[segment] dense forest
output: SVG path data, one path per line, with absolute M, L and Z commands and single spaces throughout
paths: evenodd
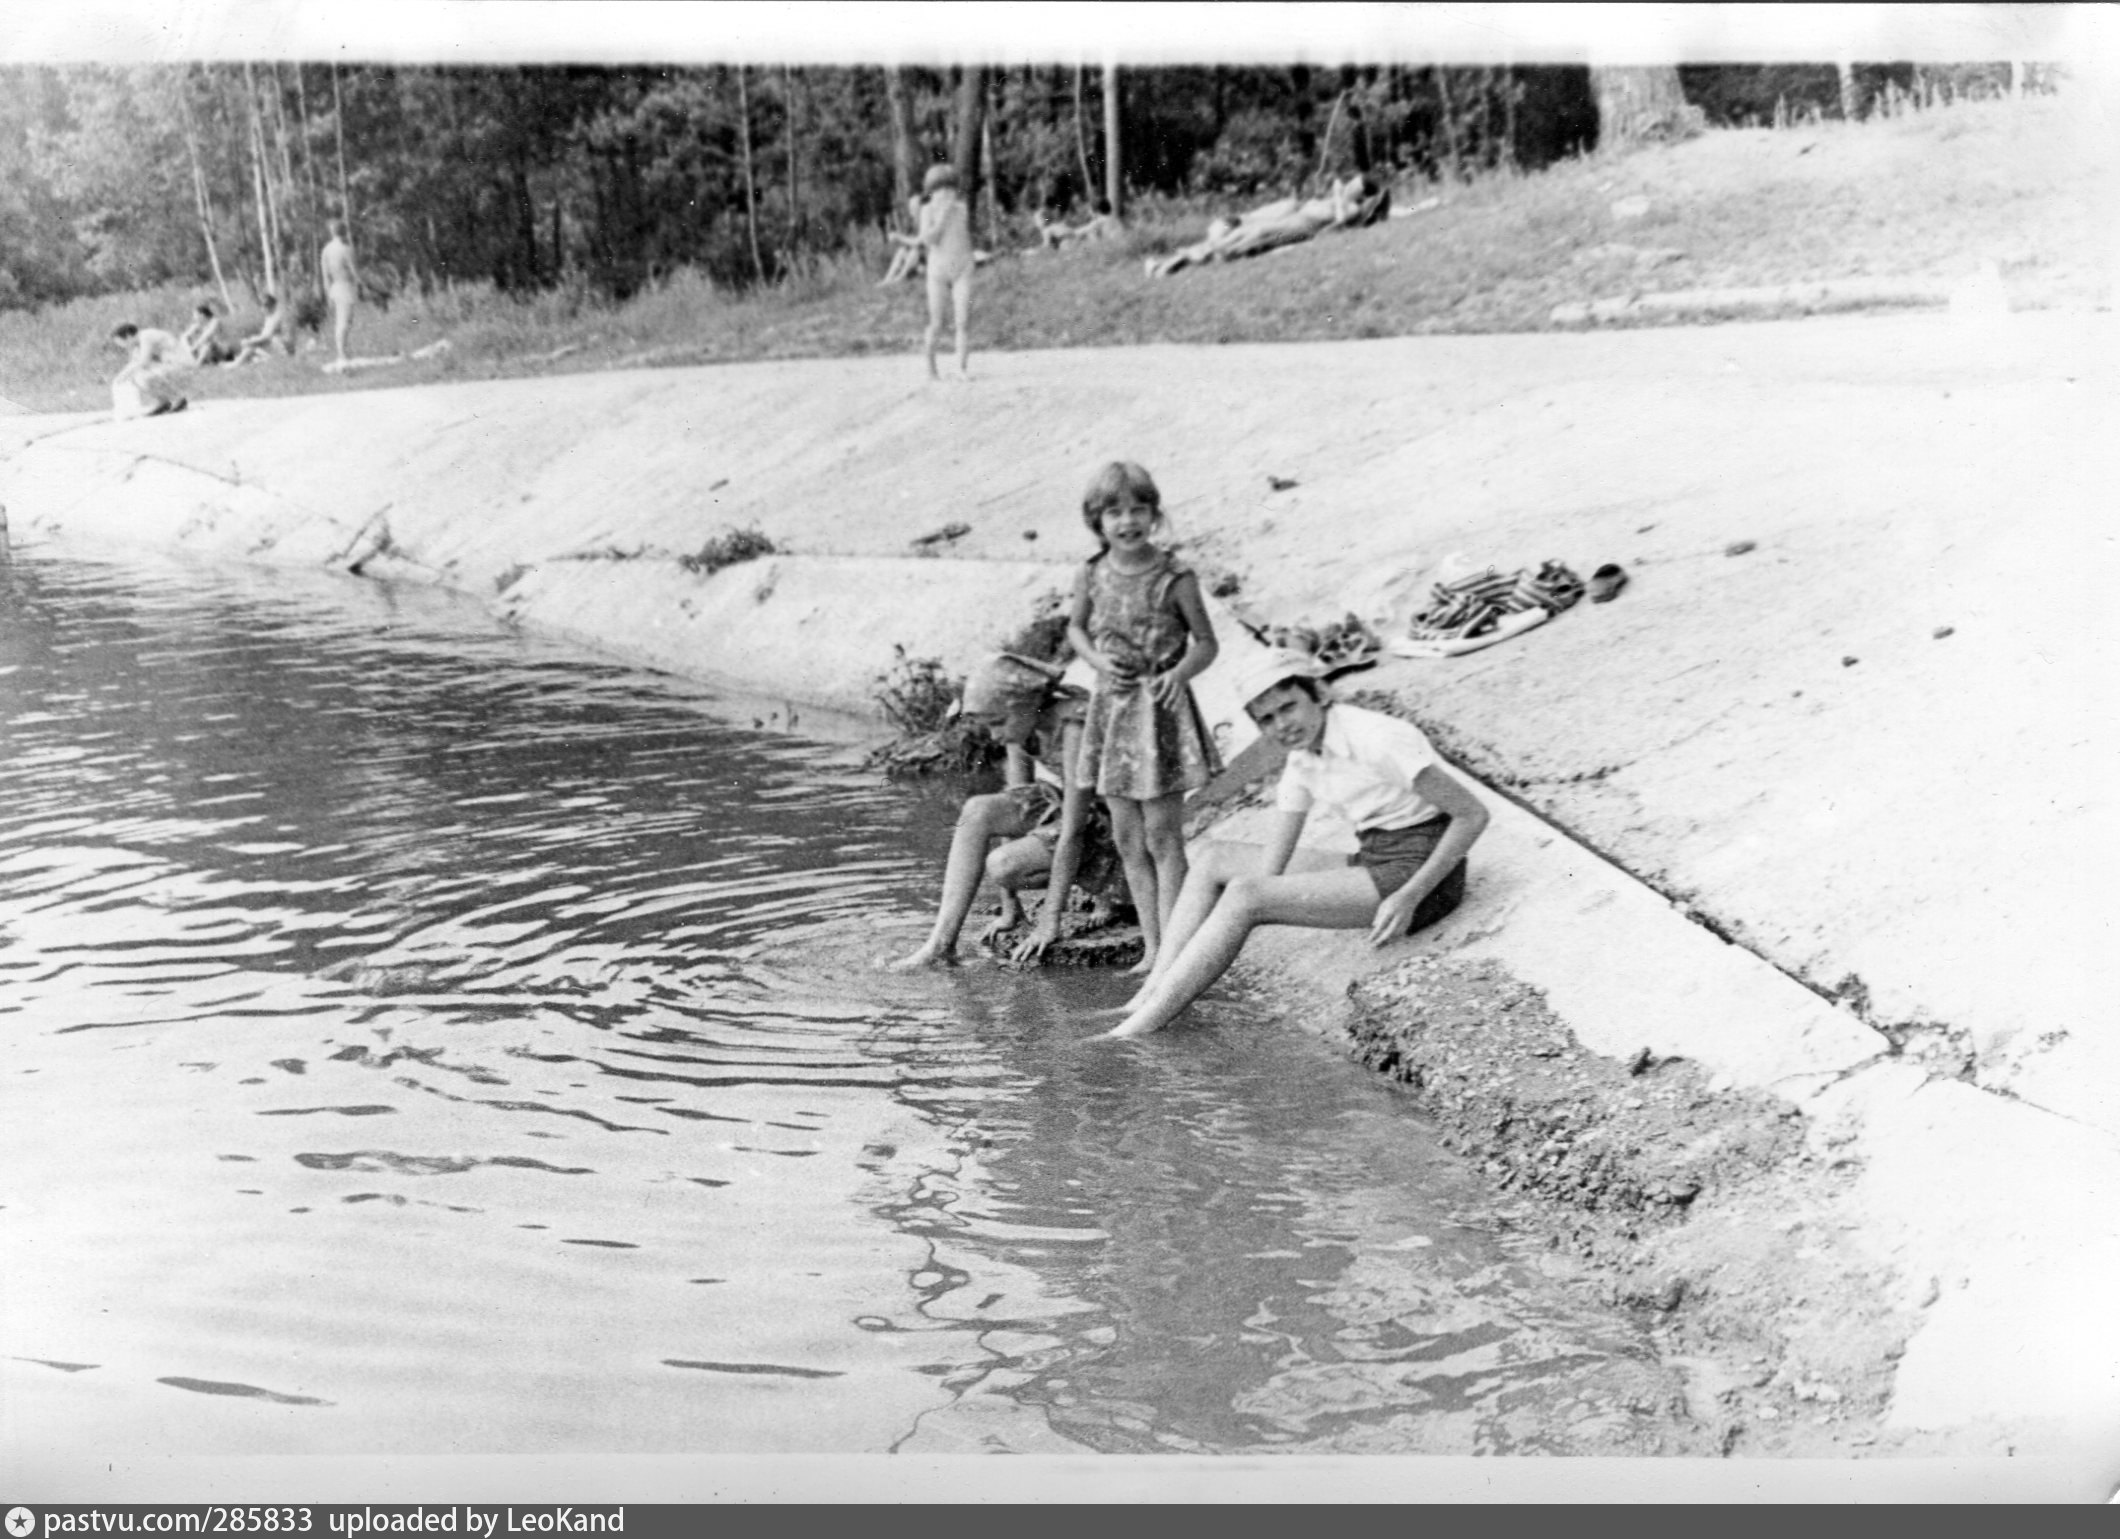
M 681 267 L 734 287 L 777 280 L 864 231 L 896 221 L 927 163 L 953 161 L 983 229 L 1035 209 L 1079 210 L 1097 196 L 1278 196 L 1354 170 L 1442 179 L 1540 167 L 1608 141 L 1800 114 L 1859 115 L 1879 90 L 2009 87 L 2010 66 L 1723 66 L 1596 73 L 1638 77 L 1622 92 L 1584 67 L 1148 67 L 1106 71 L 1069 66 L 918 68 L 780 66 L 447 68 L 271 62 L 141 67 L 31 67 L 0 70 L 0 309 L 177 281 L 212 285 L 224 297 L 307 289 L 326 220 L 347 216 L 369 280 L 382 288 L 474 281 L 517 292 L 565 285 L 616 298 Z

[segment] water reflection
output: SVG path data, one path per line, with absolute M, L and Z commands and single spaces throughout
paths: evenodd
M 14 1424 L 43 1445 L 192 1451 L 1603 1450 L 1686 1436 L 1658 1413 L 1661 1380 L 1627 1323 L 1593 1314 L 1514 1246 L 1396 1095 L 1296 1028 L 1227 997 L 1207 1027 L 1128 1047 L 1085 1043 L 1084 1009 L 1117 1000 L 1119 979 L 981 968 L 901 979 L 869 965 L 922 928 L 953 803 L 879 784 L 845 751 L 729 725 L 700 689 L 526 641 L 440 598 L 297 574 L 246 575 L 17 558 L 0 605 L 0 1028 L 11 1050 L 0 1123 L 10 1287 L 0 1378 Z

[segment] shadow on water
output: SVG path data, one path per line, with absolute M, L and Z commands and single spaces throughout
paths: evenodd
M 1223 990 L 1185 1027 L 1143 1044 L 1096 1043 L 1085 1012 L 1123 996 L 1123 979 L 973 965 L 905 978 L 873 970 L 923 928 L 955 802 L 943 789 L 885 786 L 846 751 L 732 724 L 708 691 L 515 636 L 445 598 L 297 574 L 112 567 L 19 556 L 0 580 L 0 1025 L 13 1067 L 0 1083 L 0 1163 L 14 1183 L 0 1226 L 15 1257 L 0 1349 L 0 1391 L 46 1445 L 170 1451 L 1050 1451 L 1691 1452 L 1694 1435 L 1633 1321 L 1591 1306 L 1557 1263 L 1530 1248 L 1397 1094 L 1295 1024 Z

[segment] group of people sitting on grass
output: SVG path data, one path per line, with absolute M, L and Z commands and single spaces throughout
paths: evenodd
M 112 344 L 127 353 L 127 361 L 110 383 L 115 414 L 121 418 L 160 415 L 183 410 L 188 404 L 186 390 L 192 371 L 203 366 L 237 366 L 254 362 L 275 347 L 291 349 L 292 339 L 286 307 L 274 293 L 264 295 L 264 314 L 257 331 L 232 343 L 221 338 L 221 317 L 210 300 L 197 305 L 191 322 L 181 334 L 128 321 L 112 330 Z
M 1465 895 L 1465 855 L 1487 825 L 1488 812 L 1409 721 L 1336 701 L 1310 655 L 1262 648 L 1242 667 L 1234 688 L 1259 731 L 1285 753 L 1265 844 L 1208 843 L 1188 850 L 1183 834 L 1184 801 L 1221 773 L 1218 750 L 1190 687 L 1221 653 L 1194 574 L 1168 549 L 1157 486 L 1141 466 L 1119 461 L 1100 470 L 1083 501 L 1083 519 L 1102 548 L 1078 571 L 1066 635 L 1093 682 L 1080 689 L 1057 659 L 1000 653 L 966 681 L 959 714 L 989 730 L 1008 750 L 1005 788 L 967 801 L 950 842 L 938 915 L 923 945 L 889 965 L 899 971 L 950 961 L 984 876 L 1002 892 L 1002 911 L 986 940 L 1022 926 L 1024 890 L 1045 885 L 1038 917 L 1010 954 L 1019 963 L 1042 959 L 1060 938 L 1072 889 L 1119 865 L 1142 931 L 1141 982 L 1111 1036 L 1140 1036 L 1165 1027 L 1231 966 L 1252 930 L 1265 923 L 1366 931 L 1379 947 L 1440 921 Z M 1340 813 L 1355 827 L 1358 849 L 1353 856 L 1297 847 L 1307 819 L 1319 807 Z
M 179 339 L 196 365 L 238 365 L 255 361 L 276 345 L 284 349 L 291 344 L 285 307 L 274 293 L 264 294 L 264 311 L 258 330 L 232 343 L 221 337 L 222 319 L 211 301 L 202 302 L 196 308 L 193 320 Z

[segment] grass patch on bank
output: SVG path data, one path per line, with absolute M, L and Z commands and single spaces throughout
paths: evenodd
M 974 287 L 974 350 L 1296 341 L 1545 329 L 1556 304 L 1631 294 L 1866 277 L 1957 279 L 1996 261 L 2018 308 L 2091 305 L 2102 293 L 2091 211 L 2098 166 L 2069 95 L 1909 109 L 1865 122 L 1714 130 L 1686 143 L 1561 163 L 1538 174 L 1501 174 L 1468 185 L 1402 184 L 1393 193 L 1401 211 L 1434 196 L 1440 206 L 1244 261 L 1147 280 L 1142 260 L 1196 239 L 1222 204 L 1149 198 L 1132 207 L 1123 240 L 1056 253 L 1032 252 L 1028 223 L 1004 229 Z M 616 306 L 577 289 L 514 297 L 478 283 L 408 293 L 358 311 L 352 339 L 357 355 L 406 354 L 446 338 L 439 356 L 335 375 L 320 372 L 329 349 L 305 332 L 297 356 L 201 372 L 194 398 L 284 395 L 596 369 L 913 352 L 926 322 L 922 284 L 875 287 L 890 250 L 877 233 L 762 290 L 732 294 L 688 270 Z M 145 293 L 87 299 L 37 312 L 0 312 L 0 396 L 33 410 L 104 411 L 119 356 L 107 336 L 121 319 L 178 330 L 207 287 L 171 286 Z M 256 310 L 241 297 L 224 330 L 252 329 Z

